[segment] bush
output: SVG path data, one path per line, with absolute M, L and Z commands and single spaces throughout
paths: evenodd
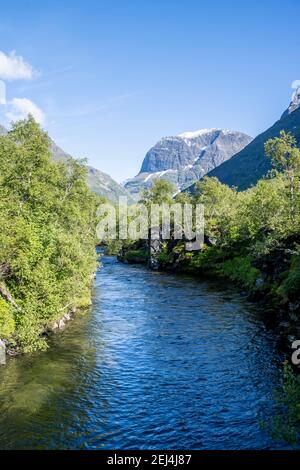
M 299 298 L 300 288 L 300 268 L 296 268 L 296 269 L 290 271 L 286 279 L 281 286 L 281 290 L 287 298 L 291 301 L 296 300 Z
M 13 308 L 7 303 L 4 299 L 0 298 L 0 338 L 5 339 L 9 338 L 11 335 L 15 330 L 15 324 Z
M 256 282 L 260 275 L 260 271 L 256 268 L 252 266 L 250 256 L 240 257 L 236 257 L 231 260 L 227 260 L 223 262 L 220 268 L 220 273 L 245 287 L 252 289 L 255 287 Z

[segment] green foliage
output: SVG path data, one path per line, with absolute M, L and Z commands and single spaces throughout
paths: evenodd
M 14 331 L 15 331 L 15 327 L 14 312 L 12 307 L 4 299 L 0 298 L 0 337 L 4 339 L 9 338 Z
M 268 422 L 263 423 L 263 427 L 267 429 L 274 439 L 281 441 L 285 441 L 295 446 L 299 446 L 300 432 L 300 374 L 294 371 L 292 367 L 286 362 L 284 369 L 284 381 L 282 389 L 275 394 L 275 399 L 276 409 L 274 414 Z
M 146 263 L 148 258 L 148 254 L 146 250 L 142 248 L 138 249 L 131 249 L 127 251 L 125 256 L 124 259 L 126 261 L 129 263 Z
M 281 131 L 279 137 L 276 137 L 267 141 L 265 145 L 265 152 L 267 157 L 271 158 L 272 166 L 276 171 L 284 172 L 295 171 L 300 171 L 300 150 L 297 146 L 297 142 L 294 136 L 290 133 L 286 133 L 285 131 Z
M 221 274 L 242 285 L 246 287 L 251 289 L 255 288 L 256 282 L 260 275 L 260 271 L 256 268 L 252 266 L 252 260 L 250 256 L 241 256 L 228 260 L 224 261 L 221 266 L 220 270 Z
M 191 270 L 195 271 L 208 272 L 215 272 L 216 268 L 223 260 L 223 253 L 220 248 L 215 246 L 211 247 L 211 246 L 204 245 L 203 249 L 199 252 L 193 254 L 193 255 L 190 259 Z
M 291 270 L 288 274 L 287 278 L 286 279 L 283 283 L 281 287 L 282 292 L 290 301 L 296 300 L 299 298 L 300 288 L 300 268 L 296 268 L 298 269 Z
M 162 247 L 160 252 L 158 256 L 158 260 L 162 267 L 164 267 L 171 263 L 173 258 L 173 253 L 168 250 L 168 246 L 166 242 L 165 242 Z
M 0 322 L 7 324 L 6 331 L 0 330 L 0 336 L 14 332 L 26 352 L 45 348 L 46 344 L 41 334 L 47 324 L 65 313 L 65 309 L 75 307 L 85 298 L 90 297 L 90 285 L 91 275 L 96 267 L 94 231 L 96 219 L 97 196 L 91 193 L 86 184 L 86 168 L 81 162 L 70 159 L 68 163 L 58 163 L 51 160 L 48 137 L 30 116 L 29 119 L 15 123 L 8 135 L 0 138 L 0 218 L 1 222 L 0 245 L 0 279 L 6 286 L 19 308 L 10 314 L 11 321 L 3 321 L 8 314 L 0 310 Z
M 142 192 L 141 198 L 140 202 L 146 205 L 150 203 L 155 204 L 163 204 L 161 203 L 172 204 L 173 202 L 173 196 L 176 190 L 175 186 L 171 183 L 166 180 L 157 178 L 154 182 L 151 188 Z

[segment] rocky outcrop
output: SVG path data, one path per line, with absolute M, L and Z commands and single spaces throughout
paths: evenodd
M 66 327 L 67 322 L 69 322 L 73 318 L 77 311 L 78 310 L 74 307 L 73 307 L 59 319 L 55 321 L 46 328 L 46 331 L 55 332 L 62 330 Z
M 155 178 L 162 178 L 174 183 L 178 191 L 183 189 L 188 186 L 193 182 L 198 180 L 210 171 L 231 157 L 242 149 L 251 141 L 251 137 L 239 132 L 220 129 L 204 129 L 194 132 L 188 132 L 175 136 L 162 138 L 157 144 L 148 151 L 142 164 L 140 173 L 134 178 L 125 182 L 125 188 L 137 199 L 141 190 L 151 187 Z
M 283 114 L 281 118 L 281 119 L 288 115 L 292 113 L 300 107 L 300 86 L 293 94 L 291 103 L 290 104 L 288 108 Z

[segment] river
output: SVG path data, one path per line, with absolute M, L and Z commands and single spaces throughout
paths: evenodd
M 279 366 L 280 360 L 274 332 L 265 324 L 262 311 L 242 298 L 233 288 L 196 280 L 191 277 L 152 272 L 143 267 L 120 264 L 114 257 L 103 257 L 103 267 L 98 271 L 95 283 L 93 306 L 88 313 L 80 314 L 60 333 L 53 336 L 48 351 L 11 359 L 0 371 L 0 449 L 7 449 L 217 449 L 267 449 L 280 447 L 261 429 L 260 423 L 272 412 L 272 393 L 279 384 L 280 376 Z

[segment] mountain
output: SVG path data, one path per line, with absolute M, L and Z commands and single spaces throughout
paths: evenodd
M 114 180 L 107 174 L 101 171 L 90 166 L 87 166 L 88 174 L 87 178 L 90 189 L 97 194 L 105 197 L 112 202 L 118 202 L 119 196 L 126 196 L 128 199 L 128 203 L 132 203 L 133 201 L 129 193 L 119 184 Z M 50 145 L 50 149 L 54 160 L 59 161 L 66 161 L 73 157 L 65 152 L 49 137 Z M 0 136 L 7 134 L 8 131 L 2 126 L 0 124 Z
M 240 190 L 246 189 L 252 185 L 255 185 L 258 180 L 267 174 L 270 168 L 270 161 L 266 158 L 264 150 L 264 145 L 267 140 L 278 136 L 281 130 L 292 133 L 300 145 L 300 87 L 295 92 L 288 108 L 274 125 L 258 136 L 248 145 L 241 151 L 232 157 L 232 158 L 216 168 L 207 175 L 215 178 L 216 177 L 222 182 L 231 186 L 235 186 Z
M 181 190 L 198 180 L 210 171 L 231 157 L 242 149 L 251 141 L 251 137 L 243 133 L 221 129 L 203 129 L 195 132 L 186 132 L 177 136 L 165 137 L 160 140 L 147 153 L 143 161 L 139 174 L 132 179 L 126 181 L 124 186 L 137 200 L 140 190 L 151 187 L 153 181 L 157 178 L 163 178 L 174 183 L 178 190 Z
M 107 174 L 93 167 L 88 165 L 87 167 L 88 173 L 88 184 L 91 190 L 97 194 L 105 197 L 112 202 L 118 202 L 118 198 L 121 196 L 128 198 L 128 204 L 133 202 L 131 195 L 119 184 L 112 178 Z M 62 160 L 66 161 L 72 157 L 61 149 L 51 138 L 50 143 L 51 152 L 53 156 L 54 160 Z
M 0 136 L 6 135 L 7 134 L 7 130 L 2 126 L 0 124 Z

